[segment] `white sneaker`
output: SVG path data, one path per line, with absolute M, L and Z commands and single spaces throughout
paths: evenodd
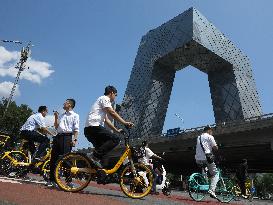
M 208 190 L 208 194 L 209 193 L 211 198 L 213 198 L 217 199 L 217 197 L 214 191 L 210 190 Z
M 8 177 L 14 178 L 16 176 L 16 172 L 13 172 L 9 173 Z
M 55 182 L 49 181 L 45 184 L 45 186 L 50 187 L 55 187 L 56 188 L 58 186 Z

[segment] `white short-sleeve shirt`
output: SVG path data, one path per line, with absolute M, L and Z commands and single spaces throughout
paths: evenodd
M 146 147 L 145 148 L 145 152 L 144 157 L 140 158 L 139 161 L 141 163 L 145 164 L 146 165 L 150 165 L 150 161 L 149 163 L 150 158 L 155 154 L 153 152 L 150 148 Z
M 213 153 L 212 152 L 212 147 L 217 146 L 217 145 L 213 136 L 208 134 L 209 133 L 203 133 L 203 134 L 197 137 L 196 151 L 195 158 L 197 160 L 206 160 L 206 158 L 205 153 Z M 205 154 L 203 150 L 200 143 L 200 138 L 201 136 L 201 141 L 204 148 Z
M 75 131 L 79 132 L 79 115 L 73 111 L 72 110 L 67 112 L 66 112 L 60 115 L 58 120 L 59 124 L 58 129 L 57 127 L 57 132 L 60 133 L 73 133 Z
M 41 113 L 38 113 L 31 115 L 24 124 L 21 128 L 20 130 L 23 131 L 21 130 L 26 130 L 31 131 L 35 130 L 39 128 L 46 127 L 45 124 L 45 119 L 42 115 Z
M 86 120 L 85 127 L 94 126 L 104 126 L 105 119 L 106 117 L 106 113 L 103 108 L 112 107 L 112 105 L 109 97 L 107 96 L 102 96 L 98 98 L 94 104 L 93 104 L 89 113 Z

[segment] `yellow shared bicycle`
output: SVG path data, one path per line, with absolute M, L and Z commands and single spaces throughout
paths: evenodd
M 2 152 L 6 146 L 6 145 L 10 139 L 11 137 L 9 135 L 2 133 L 0 133 L 0 152 Z
M 46 180 L 48 180 L 49 176 L 49 164 L 51 153 L 51 148 L 47 148 L 46 153 L 42 158 L 40 161 L 32 162 L 32 156 L 29 150 L 24 148 L 26 147 L 25 145 L 29 142 L 26 140 L 22 140 L 18 149 L 19 150 L 15 150 L 7 151 L 3 152 L 0 157 L 0 166 L 1 174 L 8 177 L 12 176 L 13 177 L 25 177 L 28 172 L 37 173 L 41 174 L 44 178 Z
M 55 171 L 55 178 L 56 182 L 60 188 L 65 191 L 72 192 L 77 192 L 87 187 L 91 180 L 96 180 L 103 175 L 109 176 L 119 172 L 119 183 L 120 187 L 124 194 L 131 198 L 140 198 L 144 197 L 150 193 L 152 187 L 153 181 L 153 174 L 150 168 L 145 165 L 141 163 L 134 163 L 133 158 L 137 154 L 137 150 L 130 146 L 129 142 L 130 132 L 128 128 L 126 134 L 124 134 L 125 146 L 125 151 L 117 162 L 112 169 L 101 169 L 96 166 L 92 159 L 88 158 L 86 154 L 77 152 L 64 155 L 57 163 Z M 122 166 L 126 161 L 130 161 L 128 163 Z

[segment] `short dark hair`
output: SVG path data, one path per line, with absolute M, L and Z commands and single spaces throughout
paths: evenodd
M 142 142 L 142 146 L 147 146 L 148 142 L 145 140 L 143 141 Z
M 209 130 L 213 130 L 212 129 L 210 126 L 206 126 L 203 131 L 206 132 Z
M 73 99 L 71 98 L 66 100 L 69 101 L 73 109 L 75 107 L 76 103 L 77 102 Z
M 116 93 L 117 93 L 117 89 L 113 86 L 110 85 L 106 87 L 105 90 L 104 95 L 107 95 L 111 93 L 111 92 Z
M 39 114 L 40 113 L 47 110 L 47 107 L 45 106 L 40 106 L 38 109 Z

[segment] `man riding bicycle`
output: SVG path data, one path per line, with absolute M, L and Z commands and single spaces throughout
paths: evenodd
M 152 168 L 154 179 L 152 188 L 151 193 L 152 194 L 158 195 L 159 193 L 156 189 L 157 180 L 159 179 L 158 177 L 158 173 L 156 172 L 156 168 L 159 168 L 154 164 L 156 163 L 151 164 L 150 161 L 150 159 L 153 159 L 163 161 L 163 158 L 162 158 L 154 153 L 149 147 L 148 143 L 145 139 L 142 143 L 141 151 L 142 149 L 143 151 L 143 157 L 139 159 L 139 163 L 140 162 Z
M 45 121 L 45 116 L 47 115 L 48 111 L 47 107 L 45 106 L 40 106 L 38 110 L 38 113 L 31 115 L 24 124 L 20 130 L 21 130 L 20 134 L 20 138 L 24 139 L 28 141 L 29 149 L 32 155 L 34 154 L 36 149 L 35 148 L 34 142 L 38 142 L 39 146 L 36 153 L 36 156 L 34 156 L 34 161 L 39 161 L 43 156 L 46 150 L 46 149 L 49 145 L 49 140 L 44 134 L 54 135 L 46 128 Z M 41 131 L 42 133 L 38 132 Z
M 212 135 L 213 132 L 211 127 L 208 126 L 204 128 L 203 132 L 199 137 L 198 135 L 197 141 L 195 159 L 197 164 L 203 168 L 206 167 L 208 168 L 209 176 L 210 178 L 211 176 L 210 188 L 208 192 L 212 198 L 217 198 L 216 194 L 215 193 L 216 186 L 219 179 L 219 177 L 216 165 L 213 159 L 213 151 L 217 151 L 218 147 L 213 136 Z
M 100 160 L 110 151 L 119 144 L 119 137 L 114 133 L 104 127 L 105 124 L 115 132 L 120 133 L 122 129 L 117 129 L 112 123 L 109 118 L 110 117 L 118 121 L 122 124 L 131 128 L 134 124 L 132 122 L 128 122 L 123 119 L 112 107 L 112 103 L 115 99 L 117 95 L 117 89 L 113 86 L 108 86 L 105 88 L 105 92 L 103 96 L 99 97 L 96 101 L 92 106 L 87 118 L 84 130 L 84 134 L 88 140 L 88 141 L 92 143 L 95 148 L 93 153 L 92 158 L 98 167 L 102 167 Z

